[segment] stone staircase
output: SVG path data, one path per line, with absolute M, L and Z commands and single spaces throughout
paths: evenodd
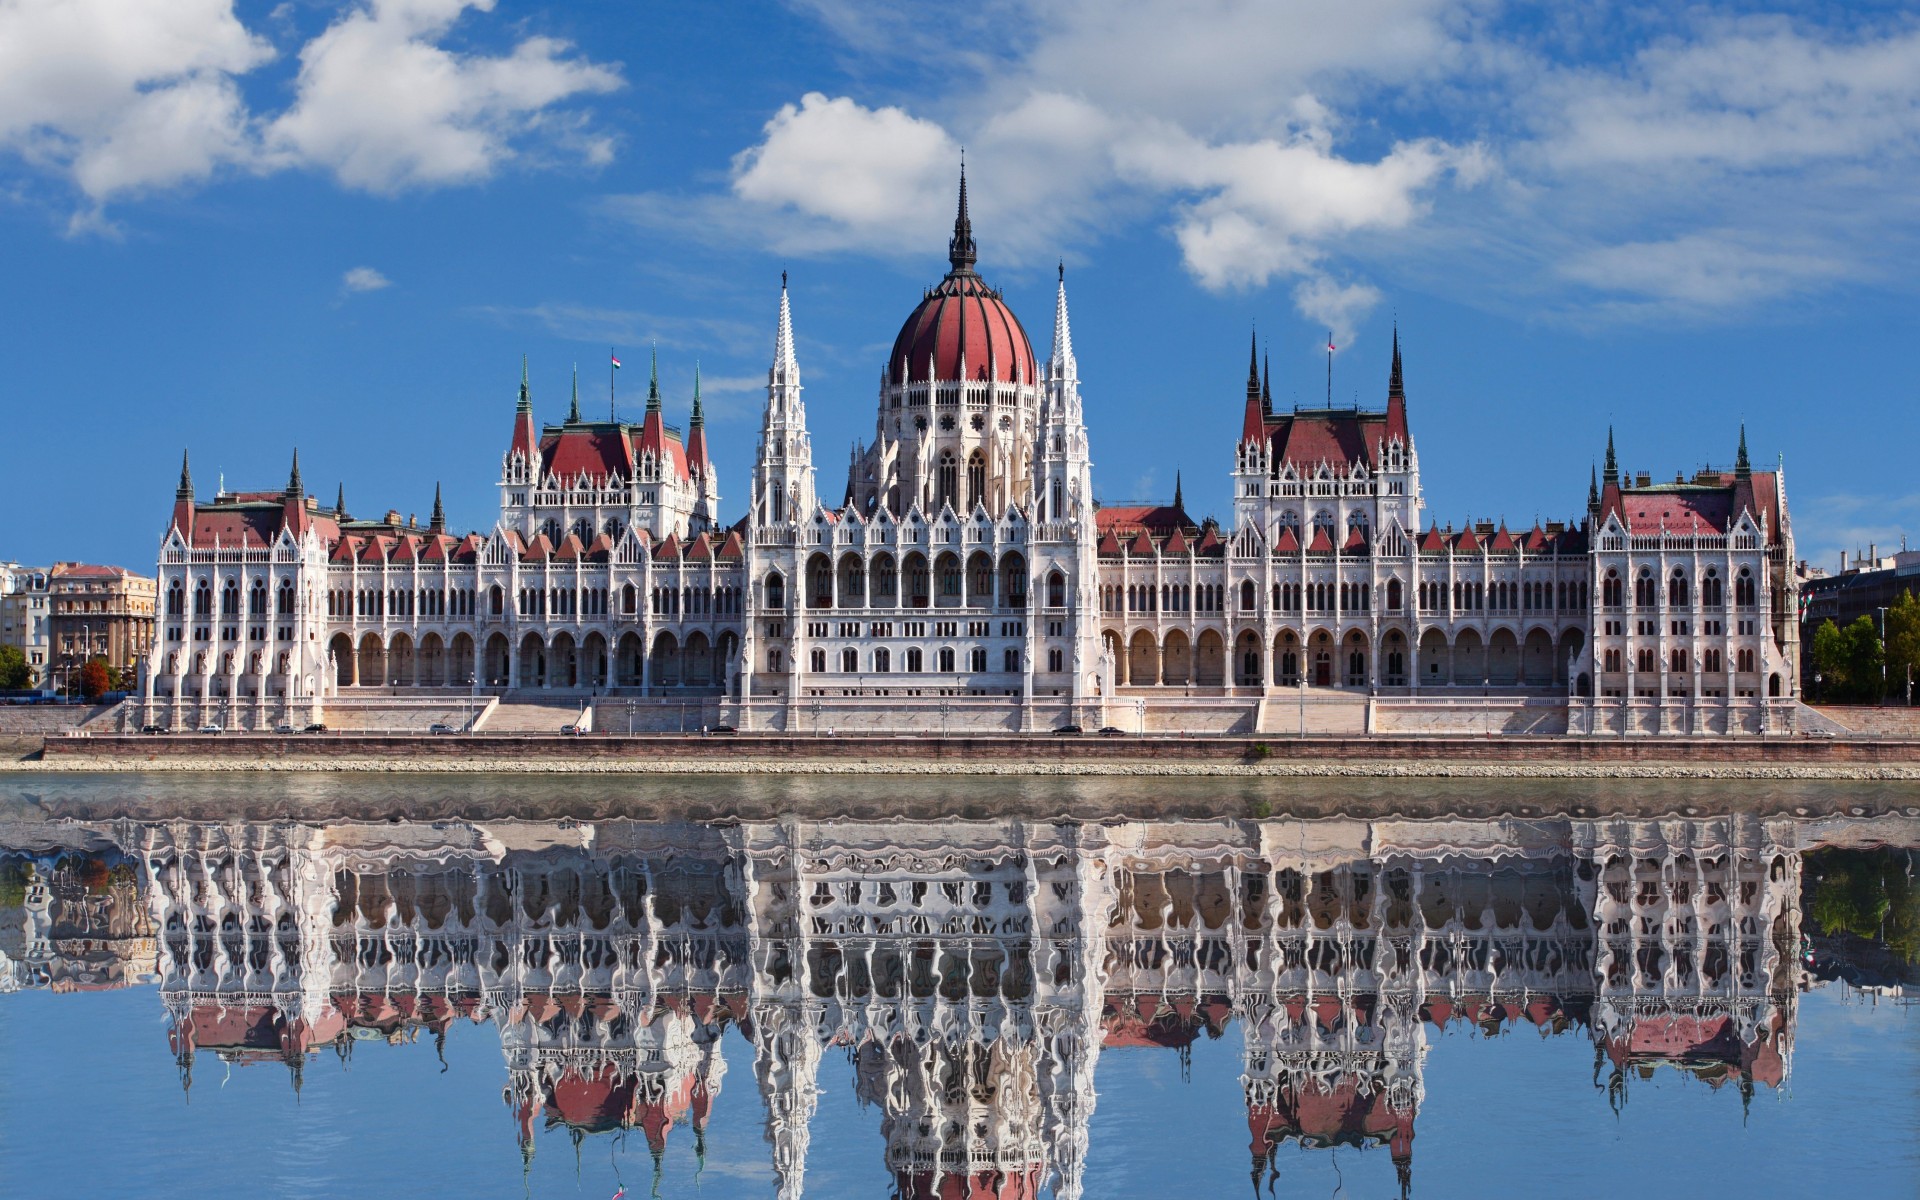
M 551 701 L 533 702 L 503 699 L 477 724 L 474 731 L 491 734 L 557 734 L 563 726 L 580 722 L 587 704 L 580 701 Z

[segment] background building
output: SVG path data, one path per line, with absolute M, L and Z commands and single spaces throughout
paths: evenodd
M 111 668 L 130 676 L 151 652 L 154 633 L 156 585 L 153 578 L 135 574 L 123 568 L 74 562 L 57 562 L 49 573 L 49 633 L 52 644 L 52 661 L 61 685 L 92 657 L 104 657 Z
M 49 640 L 49 571 L 42 567 L 26 567 L 10 562 L 0 564 L 0 644 L 20 649 L 33 675 L 30 686 L 43 687 L 48 684 Z

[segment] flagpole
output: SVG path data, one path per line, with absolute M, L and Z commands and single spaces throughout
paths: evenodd
M 615 381 L 617 376 L 616 355 L 613 347 L 610 347 L 610 383 L 609 390 L 610 422 L 617 423 L 617 411 L 615 399 Z
M 1327 351 L 1327 402 L 1326 406 L 1329 410 L 1333 407 L 1331 401 L 1331 383 L 1332 361 L 1334 350 L 1334 343 L 1331 329 L 1328 335 L 1326 347 Z

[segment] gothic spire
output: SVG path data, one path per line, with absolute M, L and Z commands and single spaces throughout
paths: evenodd
M 1173 500 L 1173 507 L 1177 510 L 1184 511 L 1183 496 L 1181 474 L 1179 470 L 1176 470 L 1176 482 Z
M 971 232 L 964 161 L 964 156 L 961 164 L 957 214 L 949 249 L 950 265 L 954 273 L 971 273 L 977 258 L 977 248 Z
M 692 408 L 689 424 L 691 428 L 704 428 L 704 418 L 702 405 L 700 371 L 698 361 L 696 360 L 693 391 Z
M 524 414 L 531 414 L 530 390 L 528 376 L 527 356 L 523 354 L 523 366 L 522 377 L 519 388 L 517 409 L 517 413 Z
M 295 448 L 292 457 L 292 463 L 289 481 L 286 490 L 286 497 L 290 500 L 295 500 L 305 496 L 300 473 L 297 448 Z
M 1263 356 L 1263 366 L 1261 390 L 1261 401 L 1263 414 L 1271 416 L 1272 411 L 1272 404 L 1270 386 L 1270 358 Z
M 1250 359 L 1246 398 L 1250 401 L 1259 401 L 1261 396 L 1260 360 L 1258 351 L 1257 330 L 1250 334 Z
M 435 497 L 430 522 L 430 530 L 437 533 L 445 531 L 446 523 L 441 494 L 441 484 L 436 480 Z
M 787 272 L 783 271 L 774 361 L 774 372 L 789 376 L 797 372 L 797 364 L 794 351 L 792 325 L 788 293 L 788 281 Z
M 1610 486 L 1618 484 L 1619 480 L 1619 473 L 1615 449 L 1613 427 L 1609 425 L 1608 440 L 1604 464 L 1603 478 L 1605 483 Z
M 1749 458 L 1744 422 L 1742 422 L 1740 430 L 1740 437 L 1735 466 L 1736 478 L 1744 480 L 1751 477 L 1751 466 Z
M 336 520 L 345 520 L 347 513 L 344 502 L 344 484 L 342 481 L 339 485 L 337 495 L 335 509 Z
M 1599 490 L 1597 473 L 1590 464 L 1590 471 L 1589 508 L 1597 508 L 1599 501 Z
M 647 405 L 647 412 L 650 415 L 661 412 L 661 399 L 659 389 L 657 359 L 657 342 L 652 349 L 652 355 Z
M 182 468 L 176 494 L 177 499 L 191 501 L 194 497 L 194 491 L 189 466 L 188 452 L 183 450 Z
M 579 423 L 581 419 L 579 406 L 578 385 L 577 364 L 575 364 L 572 375 L 572 391 L 568 423 Z
M 1055 377 L 1072 376 L 1076 368 L 1071 338 L 1067 299 L 1064 283 L 1064 262 L 1058 264 L 1058 280 L 1052 351 L 1049 364 Z
M 1389 388 L 1389 397 L 1404 398 L 1404 389 L 1401 354 L 1398 342 L 1396 321 L 1393 332 L 1393 341 Z

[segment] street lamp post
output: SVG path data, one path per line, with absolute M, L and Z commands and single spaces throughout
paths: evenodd
M 1885 618 L 1888 610 L 1886 606 L 1879 606 L 1877 610 L 1879 617 L 1879 633 L 1881 644 L 1882 670 L 1882 685 L 1880 701 L 1885 702 L 1887 690 L 1886 639 Z

